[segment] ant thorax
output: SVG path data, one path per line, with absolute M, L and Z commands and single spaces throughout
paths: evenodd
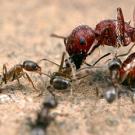
M 9 70 L 6 74 L 6 76 L 5 74 L 6 80 L 11 81 L 13 81 L 18 78 L 22 77 L 23 73 L 23 70 L 21 65 L 19 64 L 16 65 Z

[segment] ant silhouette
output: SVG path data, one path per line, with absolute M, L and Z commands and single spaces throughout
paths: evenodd
M 37 113 L 37 116 L 35 121 L 33 122 L 29 117 L 28 122 L 27 124 L 30 126 L 31 131 L 31 135 L 46 135 L 47 133 L 47 129 L 51 122 L 55 122 L 55 118 L 54 117 L 50 115 L 50 111 L 55 108 L 57 107 L 58 103 L 56 99 L 54 94 L 51 92 L 50 94 L 52 95 L 50 96 L 46 99 L 44 101 L 42 104 L 41 110 Z

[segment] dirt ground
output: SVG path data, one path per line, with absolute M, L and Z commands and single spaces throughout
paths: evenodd
M 104 19 L 115 18 L 116 16 L 116 8 L 120 6 L 123 9 L 125 20 L 129 21 L 133 24 L 132 17 L 135 4 L 135 0 L 101 0 L 103 1 L 95 0 L 53 0 L 0 0 L 0 58 L 1 64 L 0 69 L 2 72 L 2 65 L 6 63 L 8 68 L 8 69 L 14 65 L 30 59 L 36 61 L 42 58 L 46 58 L 54 61 L 58 63 L 60 62 L 62 53 L 65 49 L 63 41 L 59 39 L 50 38 L 50 33 L 57 33 L 66 36 L 72 31 L 72 29 L 80 24 L 87 24 L 93 28 L 100 21 Z M 107 71 L 101 69 L 95 70 L 94 69 L 90 72 L 90 76 L 73 84 L 73 95 L 71 96 L 69 91 L 61 92 L 59 91 L 55 91 L 59 104 L 57 108 L 53 110 L 52 115 L 57 115 L 56 119 L 57 125 L 52 125 L 48 130 L 48 134 L 54 134 L 50 131 L 55 129 L 58 135 L 129 135 L 135 135 L 135 105 L 131 103 L 130 97 L 123 96 L 117 101 L 109 105 L 104 99 L 97 99 L 95 90 L 98 89 L 102 92 L 109 87 L 108 83 L 106 80 Z M 29 73 L 39 91 L 34 91 L 29 82 L 22 78 L 21 81 L 22 87 L 18 86 L 17 82 L 15 81 L 1 87 L 5 89 L 0 94 L 0 135 L 13 135 L 28 134 L 25 130 L 25 122 L 28 117 L 34 118 L 37 112 L 40 108 L 43 100 L 48 94 L 46 88 L 49 84 L 49 80 L 46 76 L 42 78 L 38 75 L 33 73 Z M 57 66 L 47 63 L 42 63 L 43 71 L 47 73 L 57 71 Z M 87 62 L 92 62 L 99 56 L 97 50 L 93 55 L 88 58 Z M 100 52 L 102 54 L 113 48 L 105 48 L 101 47 Z M 41 90 L 45 93 L 39 97 L 35 97 Z M 128 49 L 123 48 L 122 52 Z

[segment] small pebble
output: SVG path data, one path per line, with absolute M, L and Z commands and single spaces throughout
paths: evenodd
M 12 102 L 13 100 L 10 96 L 5 94 L 1 94 L 0 97 L 0 104 Z

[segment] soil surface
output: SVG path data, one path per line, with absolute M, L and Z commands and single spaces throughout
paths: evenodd
M 42 58 L 46 58 L 60 64 L 62 52 L 65 51 L 64 43 L 61 39 L 51 38 L 49 34 L 54 33 L 65 36 L 69 35 L 73 28 L 81 24 L 86 24 L 94 28 L 97 23 L 104 19 L 116 19 L 116 7 L 122 7 L 126 22 L 131 20 L 131 24 L 133 27 L 133 11 L 135 4 L 135 0 L 101 0 L 103 1 L 95 0 L 52 0 L 1 0 L 0 4 L 0 58 L 1 64 L 0 69 L 1 73 L 3 64 L 6 64 L 8 69 L 17 64 L 21 63 L 25 60 L 32 60 L 37 61 Z M 108 73 L 107 69 L 100 68 L 102 69 L 91 69 L 89 72 L 90 76 L 83 79 L 72 84 L 73 94 L 71 95 L 69 90 L 65 91 L 54 91 L 58 100 L 58 107 L 51 112 L 52 114 L 56 116 L 56 124 L 51 124 L 48 130 L 48 134 L 69 135 L 135 135 L 135 104 L 132 103 L 130 97 L 122 95 L 120 99 L 109 105 L 103 98 L 96 97 L 96 92 L 97 88 L 101 92 L 98 94 L 102 95 L 104 91 L 110 87 L 109 81 L 107 79 Z M 35 118 L 36 114 L 40 109 L 42 102 L 49 94 L 46 87 L 49 86 L 49 78 L 40 76 L 34 73 L 28 73 L 32 79 L 38 91 L 35 91 L 25 77 L 21 79 L 21 86 L 15 81 L 2 86 L 3 89 L 0 94 L 0 135 L 23 135 L 28 134 L 26 129 L 27 127 L 26 122 L 28 117 Z M 101 55 L 113 50 L 113 48 L 103 46 L 105 47 L 100 47 L 100 55 L 98 49 L 97 49 L 94 54 L 88 57 L 87 62 L 92 63 L 96 59 L 98 59 Z M 57 71 L 58 67 L 47 62 L 42 62 L 41 65 L 43 72 L 50 73 Z M 120 52 L 126 52 L 128 47 L 120 48 Z M 100 61 L 99 65 L 102 66 L 106 64 Z M 42 90 L 43 95 L 36 97 Z M 109 58 L 105 58 L 104 62 Z

